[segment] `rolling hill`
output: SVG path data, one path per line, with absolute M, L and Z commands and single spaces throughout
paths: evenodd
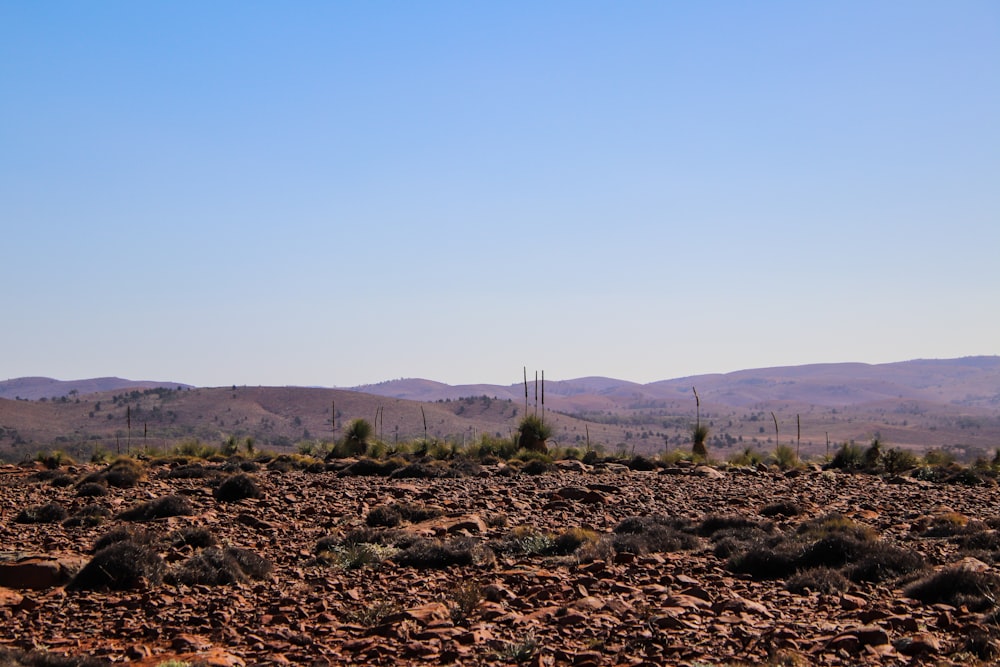
M 555 425 L 555 442 L 565 446 L 601 446 L 608 450 L 653 454 L 668 448 L 687 446 L 695 409 L 692 388 L 696 386 L 701 400 L 701 417 L 710 427 L 709 449 L 720 458 L 740 448 L 773 449 L 776 441 L 801 447 L 803 455 L 825 453 L 828 446 L 852 440 L 864 443 L 877 436 L 888 445 L 924 450 L 944 446 L 965 457 L 987 454 L 1000 445 L 1000 357 L 971 357 L 951 360 L 920 360 L 886 364 L 823 364 L 738 371 L 732 373 L 695 376 L 642 384 L 596 376 L 545 383 L 545 416 Z M 84 453 L 97 445 L 110 449 L 135 446 L 169 447 L 188 438 L 217 443 L 229 437 L 253 438 L 264 447 L 288 448 L 303 440 L 333 440 L 350 419 L 359 417 L 374 422 L 381 415 L 376 431 L 385 442 L 423 437 L 425 416 L 428 437 L 464 442 L 485 433 L 507 437 L 527 410 L 536 411 L 533 385 L 526 403 L 524 385 L 475 384 L 454 386 L 423 379 L 402 379 L 347 389 L 284 387 L 192 388 L 178 382 L 135 382 L 113 378 L 64 382 L 43 378 L 23 378 L 0 383 L 0 396 L 19 396 L 21 400 L 0 399 L 0 454 L 9 459 L 50 446 Z M 336 425 L 331 424 L 331 409 L 336 409 Z

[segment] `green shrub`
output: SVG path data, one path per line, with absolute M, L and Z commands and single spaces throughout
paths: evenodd
M 691 452 L 693 461 L 708 461 L 708 454 L 706 445 L 709 432 L 708 426 L 704 424 L 697 424 L 691 428 L 692 448 Z
M 788 470 L 796 468 L 799 464 L 799 460 L 795 450 L 790 445 L 777 445 L 773 454 L 775 465 L 782 470 Z
M 883 456 L 883 465 L 887 473 L 892 474 L 899 474 L 917 467 L 919 462 L 917 456 L 910 451 L 898 448 L 893 448 L 886 451 Z
M 368 442 L 373 434 L 373 427 L 366 419 L 353 419 L 346 428 L 344 434 L 343 442 L 350 456 L 364 455 L 368 447 Z
M 941 449 L 936 448 L 932 448 L 925 453 L 924 457 L 924 463 L 929 466 L 949 466 L 955 463 L 955 457 L 950 453 Z
M 836 453 L 834 457 L 827 467 L 832 469 L 853 470 L 857 470 L 862 467 L 864 460 L 864 453 L 862 449 L 852 441 L 843 443 Z
M 533 414 L 529 414 L 522 419 L 518 427 L 518 436 L 517 440 L 519 449 L 524 449 L 530 451 L 547 452 L 547 440 L 553 435 L 553 429 L 544 419 L 537 415 Z
M 559 533 L 554 539 L 551 549 L 551 553 L 565 555 L 572 554 L 585 545 L 596 543 L 601 539 L 600 535 L 594 531 L 588 529 L 578 528 L 568 528 Z
M 731 465 L 740 466 L 756 466 L 764 461 L 765 456 L 762 452 L 755 450 L 751 447 L 747 446 L 741 451 L 731 456 L 728 461 Z

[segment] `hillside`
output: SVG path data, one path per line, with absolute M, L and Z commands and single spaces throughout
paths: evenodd
M 556 429 L 555 443 L 566 446 L 594 447 L 647 454 L 687 446 L 695 411 L 693 386 L 701 397 L 701 418 L 710 428 L 709 448 L 719 458 L 746 447 L 767 451 L 775 446 L 775 418 L 780 442 L 801 447 L 803 455 L 819 455 L 845 441 L 866 442 L 877 436 L 888 445 L 922 450 L 945 446 L 964 458 L 987 454 L 1000 445 L 1000 357 L 972 357 L 952 360 L 921 360 L 887 364 L 819 364 L 687 377 L 644 384 L 598 377 L 545 382 L 545 410 Z M 288 448 L 303 440 L 331 440 L 351 418 L 381 419 L 375 430 L 387 443 L 424 435 L 423 408 L 429 437 L 461 443 L 485 433 L 507 437 L 527 410 L 535 411 L 534 385 L 525 404 L 524 386 L 479 384 L 452 386 L 430 380 L 406 379 L 347 389 L 284 387 L 189 388 L 179 383 L 134 382 L 112 378 L 63 382 L 41 378 L 23 378 L 0 384 L 0 395 L 41 396 L 38 400 L 0 400 L 0 451 L 8 459 L 43 447 L 84 451 L 99 445 L 107 449 L 128 447 L 128 411 L 132 417 L 131 442 L 164 448 L 193 437 L 213 444 L 229 437 L 252 438 L 265 447 Z M 337 409 L 336 431 L 331 424 L 331 404 Z M 120 385 L 90 393 L 87 386 L 109 387 Z

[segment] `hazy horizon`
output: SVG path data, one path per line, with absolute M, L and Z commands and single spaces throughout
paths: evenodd
M 609 4 L 595 2 L 375 4 L 109 3 L 95 4 L 7 3 L 0 7 L 0 74 L 8 103 L 0 106 L 0 208 L 4 242 L 0 376 L 170 378 L 200 386 L 252 385 L 349 387 L 409 376 L 456 384 L 518 382 L 522 367 L 545 369 L 547 379 L 606 376 L 641 382 L 762 367 L 992 355 L 1000 353 L 1000 264 L 1000 6 L 993 2 Z

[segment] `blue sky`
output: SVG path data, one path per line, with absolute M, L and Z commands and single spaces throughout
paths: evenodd
M 39 375 L 68 379 L 109 375 L 213 385 L 243 384 L 348 386 L 400 377 L 425 377 L 451 383 L 518 382 L 523 365 L 559 380 L 596 374 L 641 381 L 765 366 L 844 361 L 878 362 L 1000 353 L 1000 5 L 994 2 L 600 2 L 418 3 L 110 2 L 96 3 L 0 3 L 0 282 L 0 378 Z

